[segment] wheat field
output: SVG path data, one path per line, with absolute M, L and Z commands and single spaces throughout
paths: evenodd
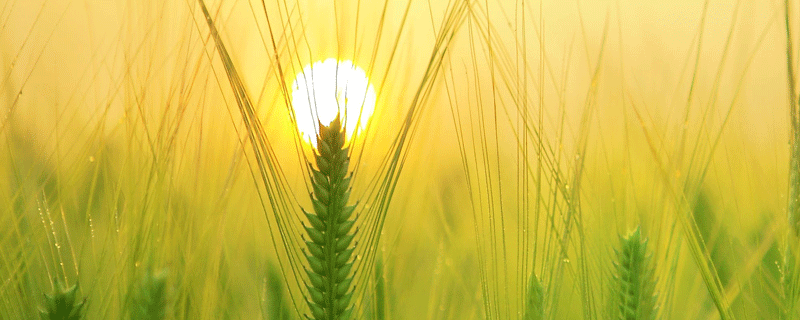
M 800 117 L 796 82 L 800 44 L 800 1 L 656 0 L 389 0 L 99 1 L 3 0 L 0 9 L 0 319 L 800 319 L 800 162 Z M 366 78 L 356 85 L 350 75 Z

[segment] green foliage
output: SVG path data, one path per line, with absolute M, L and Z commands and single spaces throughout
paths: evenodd
M 625 320 L 646 320 L 655 319 L 656 311 L 654 290 L 655 284 L 653 277 L 653 271 L 649 264 L 650 257 L 647 250 L 647 241 L 642 239 L 640 229 L 637 229 L 621 240 L 621 250 L 616 251 L 617 259 L 614 264 L 616 270 L 615 279 L 617 283 L 617 293 L 618 319 Z
M 168 274 L 165 269 L 155 273 L 149 272 L 143 277 L 139 287 L 136 290 L 133 304 L 130 310 L 130 315 L 132 320 L 157 320 L 164 319 L 166 315 L 167 305 L 167 278 Z
M 77 320 L 82 319 L 83 310 L 82 310 L 85 303 L 85 300 L 79 302 L 77 301 L 78 283 L 68 288 L 66 286 L 61 280 L 55 279 L 55 286 L 53 294 L 45 294 L 46 305 L 46 309 L 40 310 L 40 315 L 43 320 Z
M 310 168 L 312 185 L 314 190 L 312 201 L 315 213 L 304 212 L 311 225 L 305 228 L 310 239 L 306 241 L 308 251 L 306 255 L 310 269 L 305 269 L 310 281 L 307 285 L 308 294 L 306 298 L 314 320 L 329 320 L 348 319 L 353 310 L 350 302 L 353 292 L 350 286 L 353 278 L 351 271 L 352 266 L 351 257 L 354 248 L 351 244 L 354 234 L 351 230 L 355 221 L 350 218 L 356 206 L 347 206 L 350 190 L 349 183 L 351 178 L 347 176 L 349 161 L 348 148 L 344 146 L 345 135 L 338 115 L 329 126 L 321 125 L 318 137 L 316 160 L 316 168 Z

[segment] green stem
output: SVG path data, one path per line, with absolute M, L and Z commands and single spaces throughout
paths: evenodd
M 315 213 L 304 212 L 311 225 L 305 228 L 310 239 L 306 242 L 308 250 L 306 254 L 310 269 L 306 269 L 310 281 L 307 285 L 309 296 L 307 300 L 314 320 L 333 320 L 348 319 L 353 310 L 349 303 L 354 292 L 350 287 L 353 278 L 351 272 L 352 267 L 351 256 L 355 248 L 351 244 L 355 233 L 351 231 L 354 221 L 351 217 L 355 206 L 346 206 L 350 192 L 348 170 L 349 162 L 348 149 L 345 145 L 345 133 L 342 129 L 339 115 L 327 126 L 320 124 L 320 130 L 317 138 L 316 167 L 310 166 L 311 178 L 313 190 L 312 201 Z

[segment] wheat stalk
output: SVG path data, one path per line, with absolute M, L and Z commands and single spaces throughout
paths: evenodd
M 334 320 L 350 318 L 353 308 L 349 303 L 354 292 L 350 286 L 353 278 L 351 271 L 352 267 L 351 256 L 355 248 L 351 244 L 355 234 L 351 230 L 355 221 L 351 216 L 356 206 L 347 206 L 350 191 L 348 171 L 349 161 L 348 149 L 345 145 L 345 133 L 342 128 L 339 115 L 327 126 L 320 124 L 315 157 L 317 168 L 310 167 L 313 190 L 312 201 L 315 213 L 304 212 L 311 225 L 305 227 L 310 240 L 306 241 L 307 249 L 306 256 L 310 269 L 305 269 L 310 281 L 307 285 L 308 295 L 307 302 L 315 320 Z

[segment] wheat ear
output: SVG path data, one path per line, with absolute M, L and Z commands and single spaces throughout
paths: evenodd
M 319 133 L 317 138 L 316 167 L 309 165 L 313 190 L 312 201 L 314 213 L 304 212 L 311 226 L 305 226 L 308 235 L 306 256 L 310 269 L 305 269 L 310 281 L 307 285 L 308 294 L 307 301 L 314 319 L 319 320 L 333 320 L 348 319 L 353 310 L 350 302 L 353 292 L 350 287 L 353 278 L 351 272 L 352 265 L 351 258 L 354 248 L 351 244 L 355 234 L 352 230 L 355 220 L 350 218 L 356 206 L 347 206 L 350 191 L 348 171 L 349 161 L 348 149 L 345 145 L 345 133 L 342 128 L 338 114 L 329 126 L 319 124 Z
M 525 320 L 541 320 L 545 319 L 544 312 L 544 288 L 536 275 L 532 274 L 530 278 L 526 301 L 526 307 L 524 317 Z
M 167 271 L 164 269 L 157 272 L 147 271 L 141 281 L 140 286 L 136 292 L 133 305 L 130 311 L 131 319 L 152 320 L 160 320 L 166 318 L 167 300 Z
M 653 272 L 649 265 L 649 255 L 647 249 L 647 241 L 642 238 L 638 227 L 634 232 L 622 239 L 621 251 L 616 251 L 617 259 L 615 263 L 617 288 L 618 319 L 625 320 L 647 320 L 654 319 L 656 315 Z
M 78 302 L 76 299 L 78 288 L 78 284 L 77 283 L 71 287 L 67 288 L 67 286 L 56 278 L 54 292 L 51 294 L 45 294 L 46 302 L 46 309 L 40 311 L 41 318 L 44 320 L 77 320 L 82 319 L 82 311 L 85 301 L 85 300 Z

